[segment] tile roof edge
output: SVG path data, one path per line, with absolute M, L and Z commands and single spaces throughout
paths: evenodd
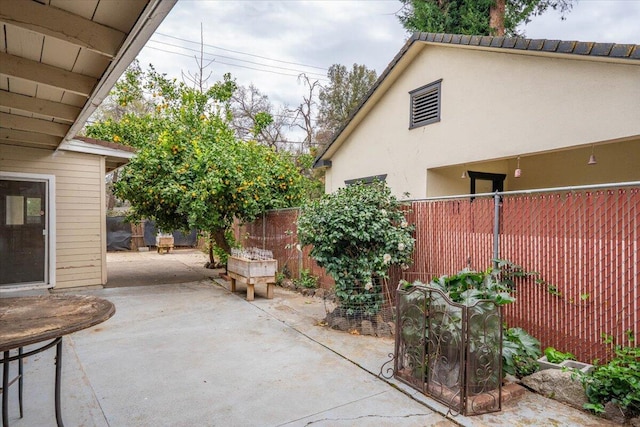
M 414 43 L 419 42 L 428 44 L 470 46 L 480 49 L 500 49 L 516 51 L 520 53 L 528 51 L 550 55 L 556 54 L 565 55 L 577 55 L 598 58 L 611 58 L 616 60 L 625 59 L 632 61 L 640 60 L 640 45 L 628 44 L 588 42 L 550 39 L 531 39 L 524 37 L 478 36 L 442 33 L 414 32 L 381 74 L 367 94 L 350 115 L 345 122 L 334 134 L 331 140 L 315 158 L 313 167 L 317 167 L 320 161 L 350 123 Z
M 524 37 L 492 36 L 454 35 L 442 33 L 415 33 L 420 40 L 427 43 L 457 45 L 465 46 L 469 45 L 481 48 L 486 48 L 527 51 L 543 52 L 547 54 L 572 54 L 602 58 L 608 58 L 637 60 L 637 53 L 634 57 L 633 52 L 640 50 L 640 45 L 624 43 L 598 42 L 588 42 L 572 40 L 544 39 L 532 39 Z M 587 45 L 590 49 L 584 49 Z

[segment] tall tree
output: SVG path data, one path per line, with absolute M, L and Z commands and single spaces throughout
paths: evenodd
M 303 73 L 298 76 L 298 82 L 303 84 L 308 92 L 303 96 L 303 100 L 294 111 L 290 111 L 293 115 L 292 127 L 298 128 L 304 132 L 302 151 L 306 153 L 311 153 L 315 156 L 316 146 L 316 127 L 314 122 L 317 108 L 316 93 L 322 88 L 318 80 L 311 80 L 307 74 Z
M 325 145 L 330 138 L 346 121 L 351 114 L 364 98 L 377 79 L 376 70 L 370 70 L 364 65 L 354 64 L 350 72 L 345 65 L 335 64 L 329 67 L 327 75 L 330 81 L 328 85 L 321 89 L 319 95 L 320 103 L 319 108 L 317 137 L 323 136 L 318 142 Z
M 151 114 L 126 116 L 121 120 L 95 123 L 87 128 L 87 133 L 103 139 L 124 142 L 135 142 L 139 149 L 137 154 L 123 170 L 119 180 L 114 185 L 116 196 L 131 203 L 130 218 L 136 220 L 145 218 L 154 220 L 160 230 L 189 229 L 196 228 L 209 234 L 210 241 L 228 253 L 229 249 L 226 233 L 234 220 L 250 221 L 266 209 L 289 207 L 300 203 L 305 193 L 303 177 L 290 157 L 276 153 L 272 148 L 249 141 L 239 141 L 231 125 L 232 113 L 230 101 L 237 86 L 229 74 L 209 88 L 194 87 L 167 78 L 151 68 L 139 81 L 143 88 L 151 93 L 150 100 L 155 106 Z M 259 115 L 253 132 L 258 135 L 271 121 L 271 115 L 264 113 Z M 213 253 L 211 249 L 210 259 L 213 264 Z
M 506 35 L 513 36 L 518 35 L 517 28 L 520 24 L 530 22 L 532 17 L 540 15 L 549 9 L 561 10 L 563 20 L 566 13 L 571 10 L 574 0 L 400 0 L 403 6 L 398 15 L 399 20 L 408 31 L 418 31 L 475 35 Z
M 277 110 L 266 95 L 260 92 L 260 90 L 251 83 L 248 87 L 240 86 L 234 93 L 231 100 L 232 118 L 232 126 L 235 130 L 238 137 L 243 140 L 254 139 L 261 144 L 271 147 L 277 151 L 289 149 L 286 136 L 286 130 L 291 126 L 288 119 L 289 115 L 287 108 L 283 107 Z

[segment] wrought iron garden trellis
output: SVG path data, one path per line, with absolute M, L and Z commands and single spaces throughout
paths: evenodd
M 502 319 L 500 307 L 492 301 L 482 299 L 471 306 L 453 302 L 440 290 L 419 284 L 415 284 L 406 289 L 398 287 L 396 296 L 397 318 L 393 360 L 393 375 L 398 379 L 448 406 L 453 414 L 473 415 L 501 410 L 502 366 Z

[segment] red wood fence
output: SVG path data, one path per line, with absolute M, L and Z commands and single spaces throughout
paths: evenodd
M 522 327 L 541 341 L 543 347 L 552 346 L 559 350 L 573 352 L 581 361 L 606 360 L 610 356 L 602 339 L 603 334 L 613 336 L 617 343 L 629 345 L 625 335 L 629 330 L 637 342 L 640 332 L 640 187 L 527 194 L 503 194 L 499 206 L 499 257 L 521 265 L 526 271 L 536 271 L 540 275 L 520 280 L 515 291 L 516 302 L 504 308 L 507 325 Z M 411 211 L 407 213 L 408 222 L 415 224 L 416 245 L 413 264 L 406 272 L 395 269 L 390 272 L 389 286 L 395 287 L 400 279 L 427 281 L 433 277 L 454 273 L 466 267 L 482 271 L 490 266 L 494 255 L 494 199 L 489 197 L 465 198 L 411 202 Z M 330 288 L 333 281 L 308 257 L 308 248 L 301 252 L 297 250 L 296 228 L 297 210 L 269 211 L 264 218 L 242 228 L 239 235 L 243 245 L 263 247 L 273 250 L 281 269 L 285 266 L 294 278 L 303 267 L 319 277 L 321 286 Z

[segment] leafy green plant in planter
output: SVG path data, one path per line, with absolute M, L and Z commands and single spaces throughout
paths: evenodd
M 369 184 L 359 183 L 342 188 L 331 194 L 324 195 L 321 199 L 307 202 L 301 209 L 297 225 L 298 237 L 302 245 L 312 245 L 311 257 L 335 279 L 335 293 L 339 305 L 349 315 L 373 316 L 380 311 L 384 302 L 382 286 L 382 279 L 388 277 L 388 268 L 394 264 L 410 264 L 414 243 L 412 235 L 413 227 L 408 225 L 401 204 L 392 194 L 384 182 L 374 182 Z
M 503 344 L 502 348 L 503 362 L 503 371 L 519 378 L 532 374 L 537 371 L 539 367 L 536 361 L 541 355 L 540 342 L 521 328 L 516 327 L 510 328 L 503 328 Z
M 575 356 L 569 352 L 562 352 L 557 350 L 553 347 L 548 347 L 543 351 L 546 357 L 548 362 L 558 364 L 566 360 L 577 360 Z
M 640 415 L 640 348 L 633 345 L 633 336 L 632 331 L 627 331 L 629 346 L 613 345 L 614 358 L 607 364 L 599 365 L 595 362 L 595 369 L 588 374 L 580 373 L 574 375 L 579 375 L 589 401 L 584 407 L 597 413 L 604 413 L 604 405 L 609 402 L 617 403 L 628 418 Z M 613 344 L 612 337 L 605 337 L 607 343 Z
M 536 274 L 525 272 L 520 266 L 505 260 L 496 260 L 495 264 L 486 270 L 481 272 L 465 269 L 454 275 L 441 277 L 431 281 L 428 285 L 446 293 L 451 300 L 468 306 L 472 306 L 483 300 L 493 301 L 496 305 L 501 306 L 511 303 L 515 300 L 509 292 L 515 287 L 514 278 L 523 277 Z M 502 342 L 503 371 L 519 378 L 530 374 L 540 369 L 536 361 L 541 355 L 540 342 L 521 328 L 510 328 L 495 324 L 496 328 L 503 327 Z M 469 328 L 470 349 L 472 354 L 476 345 L 484 344 L 482 328 L 476 328 L 472 322 Z M 483 308 L 482 304 L 475 305 L 475 310 L 481 312 Z M 498 345 L 497 341 L 494 345 Z

